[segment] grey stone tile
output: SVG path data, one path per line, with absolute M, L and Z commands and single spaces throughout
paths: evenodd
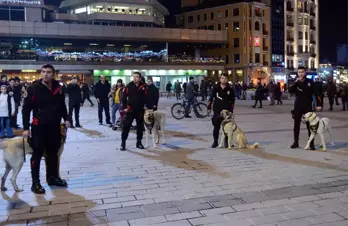
M 226 222 L 228 221 L 228 219 L 221 215 L 213 215 L 211 216 L 201 217 L 199 218 L 189 219 L 190 223 L 194 226 L 198 225 L 213 224 L 217 223 Z
M 139 219 L 133 220 L 129 220 L 129 222 L 130 226 L 145 226 L 157 224 L 167 222 L 167 219 L 163 216 L 159 216 L 155 217 L 151 217 Z
M 168 220 L 169 221 L 175 221 L 185 219 L 189 219 L 193 218 L 202 217 L 202 214 L 200 212 L 196 211 L 192 212 L 187 212 L 183 213 L 173 214 L 166 215 L 166 217 Z
M 277 215 L 272 215 L 256 217 L 249 218 L 249 219 L 253 224 L 258 225 L 266 224 L 271 223 L 276 223 L 281 222 L 287 220 L 286 218 L 279 214 L 275 214 Z
M 163 223 L 157 224 L 154 226 L 192 226 L 189 222 L 188 220 L 182 220 L 178 221 L 175 221 Z
M 333 222 L 339 221 L 346 220 L 345 218 L 335 213 L 330 213 L 330 214 L 315 216 L 307 218 L 316 224 L 328 223 Z
M 107 214 L 107 218 L 109 222 L 113 222 L 126 220 L 130 220 L 144 218 L 146 217 L 145 213 L 141 211 L 136 212 L 122 213 L 117 214 L 113 213 Z
M 248 218 L 261 216 L 262 215 L 254 210 L 249 210 L 247 211 L 243 211 L 232 213 L 224 214 L 224 216 L 230 220 L 248 219 L 246 218 Z
M 199 211 L 202 213 L 206 216 L 217 215 L 221 215 L 223 214 L 236 212 L 237 211 L 230 207 L 221 207 L 223 208 L 218 208 L 206 210 Z
M 204 210 L 214 208 L 208 203 L 200 203 L 196 204 L 187 204 L 178 206 L 179 209 L 183 212 L 188 212 L 200 210 Z
M 163 215 L 171 214 L 180 213 L 180 210 L 176 207 L 168 207 L 170 208 L 166 208 L 156 209 L 148 210 L 146 211 L 145 209 L 146 216 L 150 217 L 159 216 L 165 216 Z M 185 212 L 187 212 L 186 210 Z

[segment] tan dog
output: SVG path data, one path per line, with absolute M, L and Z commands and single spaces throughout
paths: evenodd
M 237 143 L 237 148 L 243 149 L 247 148 L 254 149 L 260 147 L 259 143 L 256 143 L 250 146 L 249 147 L 248 142 L 244 132 L 239 128 L 238 127 L 234 120 L 234 117 L 232 113 L 227 110 L 223 110 L 220 114 L 220 115 L 223 119 L 222 123 L 221 124 L 222 130 L 222 134 L 220 143 L 219 148 L 223 148 L 224 147 L 225 137 L 228 136 L 228 149 L 232 149 L 233 145 L 232 141 L 233 142 Z
M 152 135 L 153 145 L 156 150 L 157 150 L 160 139 L 160 133 L 161 131 L 162 139 L 162 144 L 166 144 L 165 139 L 164 133 L 165 125 L 165 113 L 157 111 L 155 111 L 148 109 L 150 110 L 145 110 L 144 117 L 144 121 L 146 136 L 145 147 L 149 146 L 148 145 L 148 140 L 149 134 Z
M 16 181 L 18 175 L 23 165 L 25 159 L 25 155 L 34 153 L 32 149 L 28 142 L 28 139 L 20 137 L 16 137 L 11 139 L 6 140 L 0 144 L 0 148 L 4 150 L 3 155 L 3 159 L 5 163 L 5 171 L 1 179 L 1 191 L 6 191 L 5 183 L 8 175 L 11 170 L 13 170 L 12 176 L 10 180 L 13 187 L 16 192 L 24 191 L 17 186 Z M 60 158 L 64 150 L 64 146 L 66 139 L 67 133 L 67 129 L 64 124 L 61 124 L 61 144 L 60 148 L 58 152 L 58 177 L 59 175 Z M 44 153 L 44 157 L 46 158 L 47 153 Z

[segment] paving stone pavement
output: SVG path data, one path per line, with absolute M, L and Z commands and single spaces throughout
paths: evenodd
M 44 182 L 44 165 L 41 170 L 43 184 L 47 190 L 47 195 L 35 195 L 30 192 L 31 179 L 29 165 L 25 164 L 18 177 L 17 182 L 25 191 L 15 194 L 8 180 L 7 185 L 9 191 L 1 193 L 0 206 L 0 225 L 66 225 L 167 226 L 223 226 L 252 226 L 256 225 L 269 226 L 305 226 L 309 225 L 328 226 L 348 226 L 348 136 L 348 115 L 344 112 L 320 112 L 318 116 L 331 118 L 335 143 L 333 148 L 329 143 L 327 152 L 316 151 L 310 152 L 300 149 L 292 150 L 288 147 L 292 141 L 292 121 L 290 113 L 293 101 L 287 101 L 281 106 L 266 106 L 262 109 L 251 109 L 251 101 L 237 101 L 235 115 L 238 124 L 245 132 L 250 143 L 257 142 L 261 143 L 261 149 L 252 150 L 210 149 L 212 128 L 210 118 L 202 119 L 192 118 L 179 121 L 173 119 L 169 112 L 174 100 L 160 99 L 161 110 L 167 112 L 167 145 L 162 145 L 157 152 L 150 147 L 146 150 L 136 150 L 135 145 L 135 135 L 131 134 L 127 144 L 129 150 L 123 153 L 118 150 L 120 143 L 120 131 L 113 131 L 105 126 L 97 125 L 97 108 L 83 107 L 81 111 L 81 119 L 84 129 L 71 129 L 68 133 L 68 137 L 61 163 L 61 174 L 69 183 L 69 189 L 49 188 Z M 303 138 L 300 143 L 303 148 L 306 140 L 306 132 L 304 126 L 301 131 Z M 0 162 L 0 169 L 4 169 L 4 164 Z

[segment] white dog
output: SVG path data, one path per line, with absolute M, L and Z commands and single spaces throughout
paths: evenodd
M 334 146 L 334 143 L 332 139 L 332 131 L 330 123 L 330 121 L 328 118 L 324 118 L 320 119 L 319 118 L 314 112 L 307 112 L 302 118 L 303 123 L 309 122 L 311 134 L 306 145 L 305 150 L 309 150 L 311 141 L 315 138 L 316 134 L 319 134 L 321 141 L 322 150 L 326 152 L 326 143 L 324 135 L 325 130 L 329 133 L 330 139 L 332 146 Z
M 157 111 L 154 111 L 149 109 L 145 111 L 144 116 L 144 120 L 146 135 L 146 141 L 145 146 L 148 147 L 148 142 L 149 134 L 152 135 L 153 145 L 156 150 L 157 150 L 160 139 L 160 133 L 161 131 L 162 140 L 162 144 L 166 144 L 165 139 L 164 133 L 165 125 L 165 113 Z
M 259 143 L 256 143 L 250 146 L 249 147 L 248 142 L 244 132 L 239 128 L 234 120 L 234 117 L 232 113 L 227 110 L 223 110 L 220 114 L 220 115 L 223 119 L 222 123 L 221 124 L 222 130 L 222 134 L 220 143 L 219 148 L 223 148 L 224 146 L 225 141 L 225 137 L 228 136 L 228 149 L 232 149 L 233 145 L 232 141 L 233 142 L 237 143 L 237 148 L 243 149 L 247 148 L 254 149 L 260 147 Z
M 6 191 L 7 189 L 5 186 L 6 179 L 11 170 L 13 170 L 12 176 L 10 180 L 13 187 L 16 192 L 24 191 L 18 187 L 16 183 L 17 177 L 25 161 L 25 155 L 34 153 L 31 146 L 26 138 L 18 137 L 17 137 L 3 141 L 0 145 L 0 149 L 3 149 L 3 159 L 5 163 L 5 171 L 1 179 L 1 191 Z M 59 175 L 60 158 L 64 150 L 65 143 L 66 139 L 67 130 L 64 124 L 61 124 L 61 144 L 60 148 L 58 152 L 58 177 Z M 47 155 L 44 153 L 44 157 Z

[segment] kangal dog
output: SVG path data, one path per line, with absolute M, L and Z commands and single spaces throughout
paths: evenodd
M 309 112 L 302 116 L 302 122 L 304 123 L 309 122 L 311 134 L 306 145 L 305 150 L 309 150 L 311 141 L 314 139 L 317 134 L 319 134 L 321 141 L 322 151 L 326 151 L 326 143 L 324 135 L 324 133 L 326 130 L 329 134 L 331 145 L 334 146 L 334 143 L 332 139 L 332 131 L 330 123 L 330 120 L 327 118 L 321 118 L 321 119 L 313 112 Z
M 239 128 L 234 120 L 234 117 L 232 113 L 227 110 L 223 110 L 220 114 L 223 120 L 221 124 L 222 132 L 221 140 L 220 143 L 219 148 L 223 148 L 224 147 L 225 139 L 226 135 L 228 138 L 228 149 L 232 149 L 233 145 L 233 142 L 235 142 L 237 146 L 237 148 L 242 149 L 248 148 L 250 149 L 254 149 L 260 147 L 259 143 L 256 143 L 250 146 L 249 147 L 247 139 L 243 131 Z
M 10 180 L 13 187 L 16 192 L 20 192 L 24 190 L 18 188 L 16 181 L 19 173 L 22 167 L 25 160 L 25 154 L 32 154 L 33 150 L 27 138 L 20 137 L 16 137 L 11 139 L 6 140 L 0 143 L 0 149 L 3 149 L 3 159 L 5 163 L 5 171 L 1 179 L 1 191 L 6 191 L 7 189 L 5 186 L 6 179 L 11 170 L 13 170 L 12 176 Z M 63 152 L 67 134 L 67 129 L 64 124 L 61 124 L 61 144 L 60 148 L 58 152 L 58 176 L 60 176 L 59 173 L 60 159 Z M 44 153 L 44 157 L 46 158 L 47 153 Z
M 144 116 L 144 120 L 146 135 L 146 139 L 145 146 L 148 147 L 148 141 L 149 135 L 152 135 L 153 145 L 155 149 L 158 149 L 158 145 L 160 140 L 160 133 L 161 131 L 162 140 L 162 144 L 165 144 L 165 137 L 164 133 L 165 125 L 165 113 L 157 111 L 154 111 L 149 109 L 145 111 Z

